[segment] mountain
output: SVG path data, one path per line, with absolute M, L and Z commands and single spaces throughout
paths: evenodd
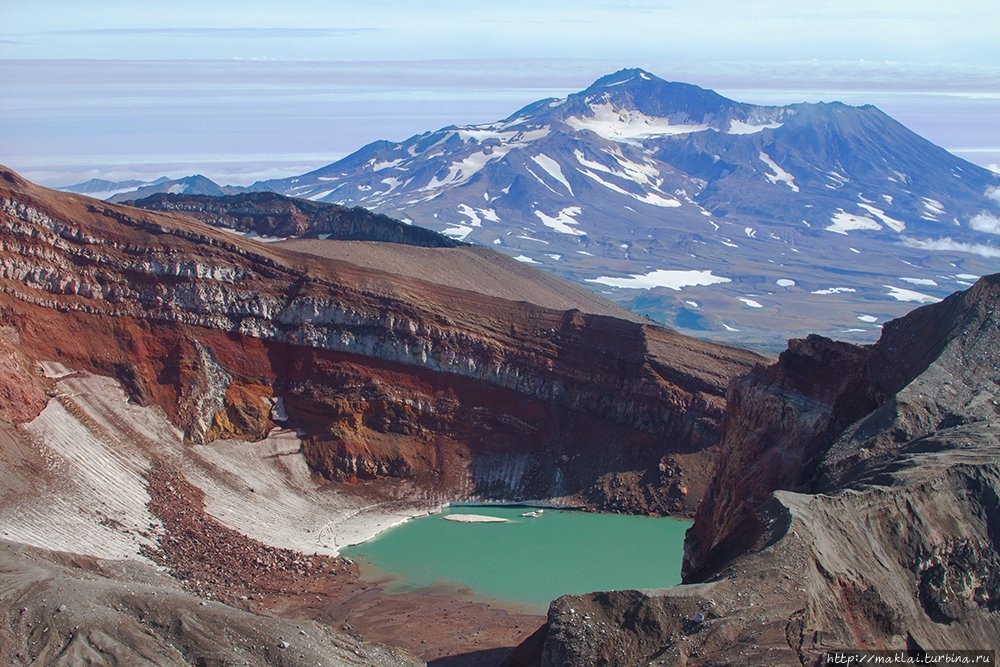
M 685 542 L 684 585 L 662 591 L 601 593 L 560 598 L 550 607 L 547 626 L 522 646 L 512 665 L 617 664 L 692 665 L 745 664 L 825 664 L 824 653 L 840 650 L 994 650 L 1000 633 L 1000 426 L 998 419 L 1000 352 L 1000 273 L 983 278 L 972 287 L 886 324 L 877 345 L 857 346 L 816 336 L 793 341 L 774 365 L 758 367 L 730 385 L 718 468 Z
M 134 199 L 141 199 L 159 193 L 188 194 L 219 196 L 237 193 L 243 191 L 243 188 L 234 186 L 221 186 L 203 175 L 195 175 L 176 179 L 160 179 L 132 190 L 118 193 L 106 198 L 110 201 L 118 202 Z
M 116 182 L 94 178 L 89 181 L 57 188 L 62 191 L 88 195 L 95 198 L 117 202 L 148 197 L 157 193 L 194 194 L 220 196 L 241 192 L 246 189 L 238 186 L 221 186 L 201 174 L 175 179 L 161 177 L 152 181 L 130 180 Z
M 854 107 L 838 103 L 762 106 L 739 103 L 697 86 L 664 81 L 641 69 L 628 69 L 603 77 L 581 93 L 532 103 L 502 121 L 481 125 L 451 126 L 398 142 L 378 141 L 337 162 L 294 178 L 260 182 L 251 187 L 308 199 L 358 205 L 507 253 L 592 289 L 674 328 L 703 337 L 781 349 L 787 337 L 818 331 L 850 339 L 873 341 L 881 324 L 918 304 L 932 302 L 996 269 L 1000 250 L 994 240 L 1000 225 L 999 177 L 936 147 L 872 106 Z
M 0 167 L 0 551 L 0 652 L 33 661 L 199 664 L 315 664 L 324 643 L 342 664 L 413 664 L 407 656 L 370 642 L 392 641 L 424 659 L 514 645 L 540 621 L 448 595 L 390 596 L 361 580 L 357 565 L 337 557 L 338 548 L 452 500 L 549 498 L 586 507 L 650 513 L 692 513 L 705 489 L 717 446 L 727 384 L 765 359 L 755 354 L 682 336 L 652 324 L 582 288 L 487 249 L 450 242 L 434 246 L 379 241 L 315 239 L 265 243 L 176 212 L 149 211 L 38 187 Z M 283 224 L 310 206 L 267 195 L 231 200 L 226 213 Z M 369 215 L 363 233 L 399 232 L 398 223 Z M 400 634 L 397 614 L 421 619 Z M 320 204 L 315 215 L 353 214 Z
M 117 194 L 135 191 L 142 187 L 158 185 L 169 180 L 167 177 L 161 177 L 152 181 L 133 180 L 117 181 L 111 181 L 103 179 L 93 179 L 80 183 L 59 187 L 58 190 L 91 196 L 100 199 L 107 199 Z

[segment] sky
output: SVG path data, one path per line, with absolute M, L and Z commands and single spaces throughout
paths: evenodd
M 94 177 L 119 178 L 201 173 L 232 184 L 299 173 L 332 162 L 376 139 L 398 140 L 446 125 L 497 121 L 536 99 L 561 96 L 587 87 L 595 78 L 625 67 L 642 67 L 663 78 L 707 86 L 740 101 L 777 104 L 838 100 L 853 104 L 872 103 L 933 141 L 984 167 L 1000 162 L 1000 4 L 996 0 L 751 2 L 727 0 L 632 2 L 511 0 L 499 4 L 448 0 L 357 2 L 329 0 L 122 1 L 36 0 L 31 3 L 0 2 L 0 162 L 48 186 Z

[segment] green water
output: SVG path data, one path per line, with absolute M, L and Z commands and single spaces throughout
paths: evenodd
M 554 510 L 548 509 L 538 518 L 521 517 L 528 507 L 454 507 L 442 513 L 417 519 L 384 532 L 371 541 L 343 550 L 344 555 L 362 560 L 371 576 L 392 576 L 387 588 L 392 592 L 413 591 L 432 586 L 466 588 L 478 596 L 542 609 L 553 599 L 564 594 L 604 590 L 665 587 L 679 583 L 684 533 L 691 522 L 682 520 Z M 460 523 L 442 518 L 449 514 L 473 514 L 507 518 L 508 523 Z

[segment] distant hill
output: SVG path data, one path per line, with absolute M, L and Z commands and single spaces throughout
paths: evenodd
M 102 179 L 91 179 L 87 181 L 58 188 L 63 191 L 86 195 L 101 199 L 107 199 L 117 194 L 130 192 L 134 192 L 140 188 L 148 186 L 154 186 L 170 180 L 166 177 L 161 177 L 152 181 L 135 180 L 113 181 Z
M 285 237 L 389 242 L 430 247 L 454 247 L 463 244 L 451 238 L 421 227 L 408 225 L 384 215 L 372 213 L 360 207 L 348 208 L 339 205 L 291 198 L 271 192 L 258 192 L 233 195 L 213 196 L 202 194 L 176 194 L 158 193 L 135 201 L 127 200 L 130 205 L 149 210 L 182 213 L 212 225 L 254 236 L 278 238 Z
M 116 202 L 147 197 L 157 193 L 186 194 L 196 194 L 218 196 L 244 192 L 246 188 L 235 186 L 223 186 L 202 175 L 195 175 L 176 179 L 161 177 L 151 181 L 134 180 L 114 181 L 95 179 L 76 184 L 64 186 L 57 189 Z

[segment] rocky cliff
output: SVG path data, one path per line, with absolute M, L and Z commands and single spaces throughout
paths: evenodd
M 4 170 L 0 186 L 3 226 L 0 241 L 0 280 L 4 323 L 18 330 L 22 346 L 33 356 L 120 378 L 134 401 L 161 406 L 195 443 L 222 437 L 260 438 L 278 421 L 306 432 L 305 454 L 315 470 L 333 480 L 383 479 L 410 480 L 445 497 L 545 497 L 578 495 L 591 504 L 631 511 L 683 511 L 693 509 L 702 491 L 729 380 L 760 360 L 755 355 L 681 337 L 661 328 L 614 317 L 595 298 L 563 311 L 536 304 L 567 300 L 566 292 L 554 297 L 543 279 L 523 301 L 475 292 L 476 276 L 466 276 L 462 288 L 259 243 L 178 215 L 149 212 L 41 189 Z M 470 253 L 469 248 L 437 248 L 439 252 Z
M 820 664 L 825 651 L 849 648 L 996 649 L 1000 630 L 1000 392 L 1000 348 L 997 344 L 1000 274 L 983 278 L 973 288 L 887 324 L 879 343 L 864 348 L 815 337 L 792 342 L 775 365 L 758 368 L 731 385 L 718 468 L 686 540 L 685 585 L 663 591 L 607 593 L 562 598 L 551 605 L 548 623 L 512 664 L 804 664 Z
M 267 191 L 223 196 L 157 194 L 125 202 L 135 207 L 156 211 L 182 213 L 212 225 L 239 232 L 267 237 L 291 237 L 378 241 L 430 247 L 456 247 L 459 242 L 425 228 L 406 224 L 384 215 L 372 213 L 360 207 L 346 207 L 334 204 L 291 198 Z

